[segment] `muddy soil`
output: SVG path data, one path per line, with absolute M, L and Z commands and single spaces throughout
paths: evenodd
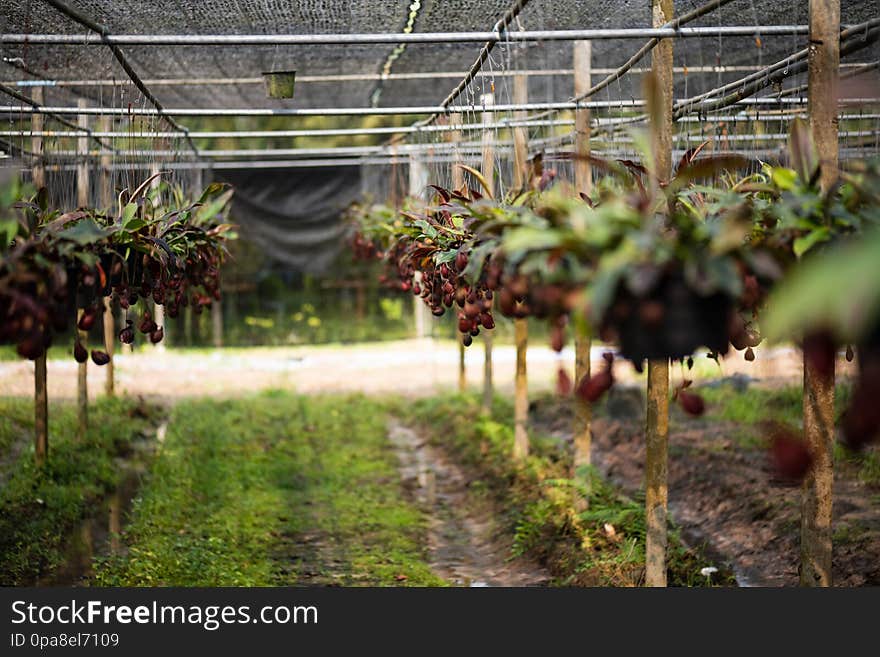
M 36 581 L 35 586 L 87 586 L 94 573 L 94 558 L 122 554 L 125 549 L 121 536 L 127 524 L 134 499 L 140 490 L 143 479 L 167 432 L 167 420 L 156 428 L 155 434 L 143 437 L 133 442 L 129 451 L 116 459 L 117 468 L 121 478 L 116 488 L 95 504 L 93 509 L 66 537 L 63 545 L 64 561 L 57 567 Z
M 483 587 L 541 586 L 549 583 L 550 575 L 546 570 L 525 558 L 511 559 L 510 532 L 499 526 L 499 520 L 503 515 L 486 495 L 471 490 L 469 486 L 474 479 L 442 450 L 427 443 L 411 429 L 393 420 L 389 426 L 389 438 L 399 459 L 401 476 L 407 489 L 429 516 L 428 543 L 430 565 L 435 574 L 458 586 Z
M 709 551 L 721 557 L 733 569 L 741 586 L 797 586 L 798 580 L 800 513 L 800 488 L 775 478 L 764 450 L 742 437 L 758 430 L 715 420 L 690 419 L 673 407 L 670 429 L 669 488 L 670 512 L 688 544 L 705 543 Z M 856 466 L 847 462 L 835 463 L 833 523 L 834 540 L 833 581 L 836 586 L 880 585 L 880 487 L 866 485 L 859 480 Z M 645 450 L 643 422 L 638 414 L 595 418 L 593 425 L 593 462 L 601 472 L 626 490 L 635 491 L 642 485 Z M 571 411 L 568 404 L 549 399 L 535 405 L 531 420 L 535 430 L 570 442 Z

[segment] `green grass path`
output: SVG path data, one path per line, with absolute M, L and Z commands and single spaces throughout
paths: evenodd
M 425 520 L 420 511 L 404 499 L 394 454 L 387 446 L 385 409 L 364 397 L 303 397 L 288 393 L 272 392 L 234 400 L 200 400 L 180 402 L 173 410 L 166 441 L 136 504 L 124 538 L 128 554 L 99 561 L 95 583 L 103 585 L 253 586 L 319 584 L 360 585 L 443 585 L 427 566 L 424 545 Z

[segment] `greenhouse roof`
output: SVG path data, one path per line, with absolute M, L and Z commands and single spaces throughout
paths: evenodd
M 351 109 L 367 115 L 379 107 L 392 114 L 395 108 L 414 107 L 429 113 L 439 108 L 478 105 L 482 93 L 494 91 L 495 102 L 512 109 L 512 77 L 518 73 L 527 74 L 530 109 L 564 109 L 572 98 L 572 39 L 557 33 L 564 30 L 643 29 L 643 34 L 615 35 L 595 33 L 592 42 L 592 82 L 597 82 L 622 65 L 645 43 L 651 21 L 649 0 L 452 0 L 369 0 L 354 2 L 279 2 L 275 0 L 70 0 L 64 1 L 0 0 L 0 27 L 4 85 L 20 94 L 9 97 L 6 112 L 12 116 L 38 84 L 43 88 L 43 106 L 72 108 L 80 99 L 97 108 L 154 112 L 156 105 L 130 84 L 131 74 L 138 76 L 159 106 L 172 110 L 248 110 L 255 114 L 296 114 L 299 109 Z M 695 27 L 711 34 L 678 39 L 675 49 L 675 99 L 691 98 L 740 79 L 807 47 L 808 3 L 798 0 L 715 0 L 713 10 L 688 22 L 682 33 Z M 841 25 L 864 27 L 851 36 L 843 67 L 877 66 L 877 2 L 842 0 Z M 630 71 L 589 98 L 597 105 L 623 111 L 641 96 L 641 72 L 651 65 L 648 54 Z M 268 99 L 263 83 L 263 71 L 296 69 L 296 96 L 288 100 Z M 707 4 L 707 0 L 677 0 L 677 17 Z M 327 43 L 274 43 L 289 34 L 304 42 L 307 35 L 325 35 Z M 98 33 L 99 28 L 109 40 L 119 38 L 117 51 L 128 64 L 127 72 Z M 806 78 L 786 73 L 785 86 L 795 87 Z M 515 34 L 540 32 L 549 38 L 520 39 Z M 783 83 L 755 91 L 759 94 L 779 93 Z M 176 116 L 177 126 L 186 128 L 186 117 Z M 370 34 L 382 42 L 368 44 Z M 212 43 L 191 44 L 198 38 Z

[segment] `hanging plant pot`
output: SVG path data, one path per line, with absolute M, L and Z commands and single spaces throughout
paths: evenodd
M 290 71 L 275 71 L 262 73 L 265 83 L 267 94 L 270 98 L 285 99 L 293 98 L 294 94 L 295 80 L 296 70 Z
M 603 321 L 603 332 L 619 342 L 621 354 L 637 365 L 646 360 L 684 358 L 703 346 L 721 355 L 728 351 L 730 318 L 734 302 L 728 295 L 721 293 L 704 296 L 689 288 L 680 272 L 674 272 L 663 276 L 647 294 L 637 297 L 621 285 L 616 296 Z

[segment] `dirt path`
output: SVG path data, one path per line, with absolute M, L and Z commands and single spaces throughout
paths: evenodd
M 266 389 L 294 390 L 301 393 L 358 392 L 369 394 L 397 393 L 412 396 L 435 394 L 455 388 L 458 378 L 458 344 L 451 340 L 421 339 L 347 345 L 235 348 L 215 350 L 178 350 L 171 348 L 163 352 L 147 348 L 135 353 L 114 355 L 117 393 L 167 399 L 195 396 L 236 396 Z M 796 380 L 800 363 L 797 353 L 787 348 L 757 348 L 758 360 L 747 364 L 737 352 L 723 360 L 720 368 L 704 359 L 700 361 L 710 376 L 743 372 L 757 377 Z M 558 355 L 536 339 L 528 348 L 529 386 L 531 393 L 554 389 L 558 364 L 563 363 L 572 374 L 574 354 L 569 346 Z M 33 362 L 24 360 L 0 361 L 0 396 L 33 396 Z M 55 400 L 76 398 L 77 364 L 72 358 L 50 360 L 48 364 L 49 398 Z M 494 379 L 499 393 L 512 393 L 515 368 L 515 349 L 513 345 L 496 344 L 493 350 Z M 477 341 L 466 353 L 467 380 L 472 389 L 482 383 L 484 349 Z M 88 366 L 89 394 L 93 398 L 103 393 L 105 370 L 90 362 Z M 631 367 L 618 367 L 614 373 L 620 382 L 634 380 L 635 375 Z M 594 367 L 598 366 L 607 347 L 595 344 L 591 355 Z
M 514 587 L 547 585 L 550 575 L 539 566 L 523 558 L 509 559 L 511 543 L 497 526 L 498 511 L 485 497 L 468 490 L 471 478 L 441 450 L 423 441 L 416 432 L 393 420 L 389 426 L 389 438 L 399 458 L 401 476 L 406 486 L 429 515 L 428 545 L 432 570 L 439 576 L 458 586 L 485 587 Z

